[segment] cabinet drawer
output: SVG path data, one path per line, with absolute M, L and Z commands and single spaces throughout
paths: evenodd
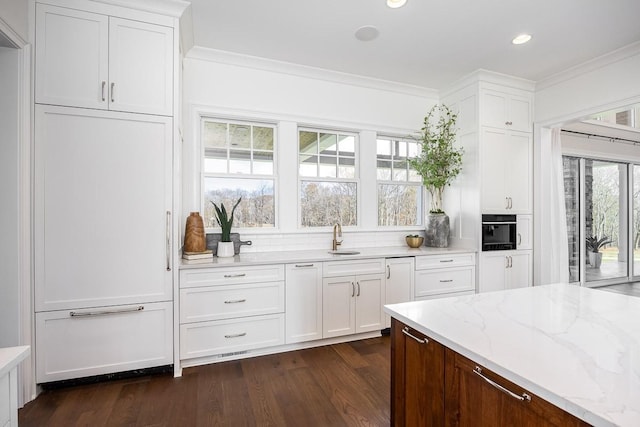
M 444 268 L 462 266 L 475 266 L 475 253 L 460 253 L 462 254 L 439 255 L 422 256 L 416 257 L 415 265 L 415 269 L 418 270 L 438 268 Z
M 332 261 L 323 263 L 323 277 L 332 277 L 352 275 L 383 273 L 385 270 L 385 259 L 381 258 L 379 259 L 369 259 L 340 261 Z
M 180 289 L 180 322 L 185 323 L 225 319 L 237 317 L 279 313 L 284 312 L 284 281 L 276 282 L 230 285 L 225 285 L 210 287 L 203 287 Z
M 475 289 L 475 267 L 470 266 L 468 267 L 452 268 L 444 269 L 416 271 L 415 284 L 415 299 L 424 296 L 455 292 L 470 291 Z
M 186 324 L 180 326 L 180 359 L 186 359 L 237 352 L 284 344 L 284 314 L 276 314 L 263 316 Z
M 284 281 L 284 265 L 278 264 L 276 265 L 252 266 L 239 267 L 217 268 L 182 270 L 180 273 L 180 288 L 201 287 L 206 286 L 264 282 L 279 281 Z
M 73 311 L 61 311 L 36 313 L 36 382 L 41 383 L 165 365 L 173 363 L 172 302 L 103 307 Z

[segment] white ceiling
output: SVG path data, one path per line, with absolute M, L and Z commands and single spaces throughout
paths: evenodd
M 191 0 L 192 10 L 194 45 L 426 87 L 438 90 L 480 68 L 536 81 L 542 80 L 568 68 L 640 40 L 640 0 L 409 0 L 402 9 L 389 9 L 383 0 Z M 354 36 L 355 30 L 364 25 L 375 25 L 381 33 L 377 39 L 367 42 L 358 41 Z M 511 38 L 523 31 L 534 36 L 528 44 L 517 46 L 511 45 Z

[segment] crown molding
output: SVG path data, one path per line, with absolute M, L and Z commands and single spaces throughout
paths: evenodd
M 530 91 L 534 91 L 536 87 L 536 83 L 530 80 L 496 72 L 484 69 L 478 69 L 455 81 L 439 92 L 440 98 L 445 98 L 453 93 L 458 91 L 466 87 L 476 84 L 488 83 L 521 90 Z
M 178 18 L 182 15 L 185 10 L 190 6 L 190 2 L 182 0 L 93 0 L 97 2 L 115 6 L 123 7 L 136 10 Z
M 186 58 L 256 69 L 260 70 L 337 83 L 404 94 L 438 100 L 438 90 L 407 84 L 357 75 L 309 66 L 258 57 L 231 52 L 194 46 L 186 54 Z
M 623 60 L 640 54 L 640 40 L 610 52 L 567 69 L 555 74 L 536 83 L 536 90 L 546 89 L 553 86 L 607 66 Z
M 13 28 L 0 17 L 0 33 L 2 33 L 4 39 L 9 43 L 10 43 L 12 48 L 23 48 L 27 43 L 17 32 L 13 30 Z

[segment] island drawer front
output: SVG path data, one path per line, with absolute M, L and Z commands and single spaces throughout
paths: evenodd
M 284 344 L 284 314 L 274 314 L 276 315 L 253 316 L 253 317 L 206 322 L 183 324 L 180 328 L 180 359 L 187 359 L 245 351 Z
M 470 291 L 475 290 L 475 266 L 432 270 L 416 271 L 415 284 L 415 298 L 425 296 L 456 292 Z
M 209 286 L 248 283 L 279 281 L 283 281 L 285 276 L 283 263 L 273 265 L 250 266 L 238 267 L 228 267 L 184 270 L 180 271 L 180 288 L 185 288 Z
M 416 257 L 415 266 L 416 270 L 432 269 L 437 268 L 445 268 L 463 266 L 475 266 L 475 253 L 461 253 L 463 254 L 438 255 L 420 256 Z
M 226 285 L 208 287 L 186 288 L 180 290 L 180 323 L 186 323 L 226 319 L 238 317 L 280 313 L 284 312 L 285 290 L 284 281 L 272 282 Z
M 372 259 L 349 260 L 341 261 L 331 261 L 323 263 L 323 277 L 335 277 L 351 275 L 370 274 L 382 273 L 385 272 L 385 258 L 374 258 Z

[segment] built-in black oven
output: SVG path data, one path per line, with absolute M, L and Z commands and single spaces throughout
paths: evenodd
M 482 215 L 482 251 L 507 250 L 512 250 L 516 249 L 516 215 L 501 215 L 503 214 L 491 215 Z

